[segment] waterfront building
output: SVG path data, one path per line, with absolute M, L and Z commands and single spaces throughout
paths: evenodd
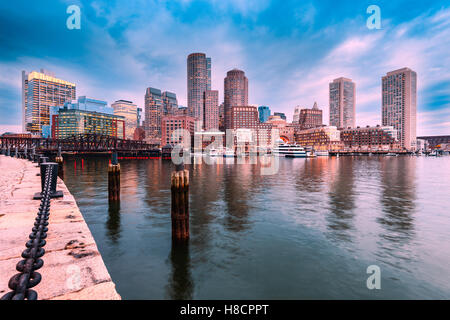
M 224 104 L 225 122 L 225 126 L 228 130 L 232 126 L 231 121 L 231 112 L 233 107 L 244 106 L 242 107 L 248 106 L 248 80 L 243 71 L 236 69 L 227 72 L 227 75 L 224 80 Z
M 397 133 L 393 126 L 378 126 L 372 127 L 371 126 L 343 129 L 341 131 L 340 136 L 345 148 L 351 151 L 356 150 L 383 151 L 390 150 L 397 150 L 401 147 L 397 139 Z
M 184 116 L 179 116 L 169 115 L 167 116 L 163 116 L 162 121 L 162 131 L 161 146 L 164 146 L 168 144 L 175 145 L 184 142 L 182 136 L 175 140 L 172 136 L 173 132 L 178 129 L 183 129 L 188 130 L 192 138 L 194 134 L 195 130 L 195 118 L 186 115 Z M 191 143 L 191 141 L 188 142 Z
M 259 119 L 260 123 L 265 123 L 269 118 L 271 114 L 271 111 L 269 107 L 267 106 L 259 106 L 258 109 L 259 115 Z
M 417 138 L 416 141 L 416 150 L 421 152 L 425 152 L 430 148 L 428 140 Z
M 387 73 L 382 79 L 382 126 L 392 126 L 396 129 L 398 138 L 403 148 L 413 151 L 416 147 L 416 134 L 417 86 L 417 76 L 416 72 L 408 68 L 404 68 Z
M 29 132 L 35 135 L 42 135 L 42 126 L 49 126 L 50 122 L 49 107 L 58 105 L 61 106 L 66 102 L 75 99 L 76 95 L 76 87 L 73 83 L 57 78 L 52 74 L 42 69 L 40 73 L 35 71 L 28 73 L 22 70 L 22 131 Z
M 301 109 L 299 112 L 298 122 L 293 122 L 300 124 L 300 129 L 303 130 L 322 126 L 323 122 L 322 115 L 322 110 L 319 109 L 316 102 L 315 101 L 313 108 L 311 109 Z
M 338 129 L 334 126 L 324 126 L 302 130 L 295 132 L 295 139 L 296 143 L 304 147 L 312 147 L 316 150 L 321 151 L 335 151 L 343 149 L 343 144 L 340 138 L 340 133 Z
M 254 106 L 235 106 L 230 109 L 227 121 L 229 122 L 227 129 L 236 129 L 243 128 L 247 129 L 256 128 L 259 123 L 259 117 L 257 108 Z
M 111 105 L 114 111 L 114 114 L 120 116 L 124 117 L 125 121 L 125 139 L 133 139 L 135 131 L 136 130 L 138 121 L 137 106 L 130 101 L 124 100 L 118 100 Z
M 150 87 L 146 89 L 145 100 L 145 131 L 146 139 L 157 140 L 161 138 L 161 121 L 163 105 L 162 94 L 161 90 L 154 88 Z
M 219 115 L 218 96 L 219 94 L 217 90 L 207 90 L 204 94 L 204 111 L 203 128 L 208 131 L 209 130 L 217 130 L 219 127 Z
M 424 140 L 426 141 L 428 146 L 433 149 L 436 148 L 441 145 L 446 145 L 450 144 L 450 135 L 443 135 L 441 136 L 425 136 L 417 137 L 417 139 Z
M 187 80 L 188 102 L 188 106 L 189 114 L 200 121 L 202 121 L 204 117 L 203 113 L 204 109 L 204 92 L 211 89 L 211 59 L 206 57 L 205 53 L 192 53 L 187 58 Z
M 217 148 L 224 147 L 226 142 L 225 133 L 225 132 L 218 131 L 214 130 L 209 130 L 211 131 L 196 131 L 194 134 L 194 152 L 201 152 L 205 150 L 208 146 L 215 142 L 215 147 Z
M 80 96 L 77 100 L 66 101 L 63 106 L 49 106 L 49 118 L 50 120 L 49 125 L 42 125 L 42 137 L 48 138 L 53 136 L 53 125 L 54 127 L 53 119 L 53 115 L 58 115 L 60 109 L 62 108 L 70 110 L 80 110 L 84 111 L 93 112 L 112 115 L 114 112 L 113 108 L 108 106 L 107 102 L 102 100 L 95 99 L 84 96 Z
M 278 116 L 282 119 L 286 121 L 287 121 L 287 117 L 286 117 L 285 113 L 278 112 L 274 112 L 274 116 Z
M 77 109 L 70 109 L 66 107 L 58 108 L 57 113 L 52 115 L 52 120 L 51 133 L 52 138 L 60 139 L 69 137 L 73 135 L 84 134 L 93 134 L 110 136 L 118 138 L 125 139 L 125 118 L 121 116 Z
M 355 83 L 351 79 L 340 77 L 329 84 L 329 92 L 330 122 L 329 120 L 330 126 L 335 126 L 338 128 L 355 128 L 355 105 L 356 94 Z

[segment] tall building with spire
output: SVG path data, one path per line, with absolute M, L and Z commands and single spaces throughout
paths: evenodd
M 63 106 L 65 102 L 70 102 L 76 99 L 76 88 L 75 84 L 55 77 L 55 75 L 43 69 L 39 72 L 33 71 L 29 73 L 22 71 L 22 128 L 23 132 L 29 132 L 35 135 L 41 135 L 43 127 L 50 127 L 50 107 L 59 106 Z
M 231 116 L 230 112 L 232 107 L 241 106 L 248 106 L 248 80 L 244 72 L 238 69 L 234 69 L 227 72 L 227 76 L 224 80 L 224 101 L 225 123 L 226 128 L 231 128 Z
M 312 109 L 301 109 L 299 115 L 299 119 L 296 123 L 300 124 L 300 130 L 303 130 L 322 126 L 323 123 L 322 110 L 318 109 L 317 102 L 315 102 Z
M 199 121 L 203 121 L 204 115 L 204 92 L 211 89 L 211 58 L 207 58 L 204 53 L 192 53 L 187 58 L 187 80 L 188 106 L 189 114 L 191 115 Z
M 355 128 L 355 119 L 356 87 L 354 82 L 350 79 L 341 77 L 329 84 L 329 101 L 330 115 L 329 113 L 330 120 L 329 124 L 338 128 Z
M 389 72 L 382 79 L 382 126 L 393 126 L 397 133 L 397 138 L 400 142 L 401 146 L 409 150 L 415 150 L 416 146 L 416 133 L 417 121 L 416 117 L 417 107 L 417 76 L 416 72 L 408 68 L 401 69 Z

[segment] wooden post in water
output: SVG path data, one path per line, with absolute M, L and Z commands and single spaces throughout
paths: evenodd
M 189 170 L 181 170 L 172 172 L 171 177 L 171 209 L 172 231 L 172 239 L 176 241 L 184 241 L 189 239 Z
M 113 153 L 112 160 L 112 161 L 108 166 L 108 192 L 109 200 L 112 201 L 116 201 L 120 200 L 120 165 L 117 160 L 117 153 Z
M 60 177 L 60 179 L 64 180 L 63 162 L 63 158 L 61 152 L 61 147 L 59 147 L 57 156 L 55 157 L 55 161 L 58 165 L 58 177 Z

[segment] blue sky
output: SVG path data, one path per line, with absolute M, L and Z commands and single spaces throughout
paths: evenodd
M 328 83 L 339 76 L 352 78 L 357 84 L 357 126 L 381 124 L 381 77 L 389 71 L 408 66 L 418 73 L 418 135 L 450 134 L 450 5 L 448 1 L 346 1 L 270 0 L 94 1 L 29 1 L 17 0 L 12 2 L 1 1 L 0 9 L 0 131 L 20 131 L 21 107 L 21 70 L 49 69 L 59 77 L 77 84 L 77 95 L 84 95 L 112 102 L 119 99 L 131 100 L 143 107 L 145 89 L 150 86 L 175 92 L 181 105 L 186 105 L 186 56 L 192 52 L 204 52 L 212 58 L 212 88 L 219 90 L 219 100 L 223 100 L 223 79 L 229 69 L 238 68 L 244 70 L 249 80 L 249 104 L 267 105 L 274 111 L 285 112 L 291 121 L 295 105 L 311 107 L 315 100 L 324 111 L 324 122 L 328 124 Z M 369 30 L 366 25 L 368 5 L 377 4 L 381 10 L 382 26 L 380 30 Z M 81 30 L 67 30 L 67 7 L 73 3 L 81 7 Z

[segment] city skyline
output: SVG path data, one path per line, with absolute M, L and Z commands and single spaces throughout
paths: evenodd
M 140 107 L 144 107 L 142 92 L 148 87 L 164 88 L 177 94 L 180 105 L 187 105 L 185 56 L 193 52 L 203 52 L 212 59 L 212 88 L 219 89 L 219 103 L 223 102 L 223 81 L 227 71 L 237 68 L 245 72 L 249 80 L 249 104 L 269 106 L 273 111 L 285 113 L 290 122 L 296 105 L 312 105 L 316 99 L 324 111 L 324 123 L 329 122 L 328 83 L 339 77 L 350 77 L 356 84 L 356 126 L 381 124 L 381 77 L 392 70 L 409 67 L 418 73 L 417 135 L 449 134 L 450 122 L 449 93 L 450 81 L 445 68 L 450 58 L 443 52 L 448 51 L 449 33 L 444 27 L 450 16 L 450 9 L 438 4 L 430 9 L 411 8 L 409 13 L 395 12 L 400 6 L 381 1 L 383 25 L 382 30 L 368 30 L 365 24 L 367 4 L 361 4 L 355 9 L 346 4 L 336 12 L 327 11 L 327 5 L 307 3 L 299 7 L 289 3 L 282 5 L 296 10 L 300 26 L 287 24 L 283 29 L 278 24 L 283 24 L 280 17 L 269 23 L 266 15 L 275 9 L 273 3 L 265 2 L 251 6 L 240 1 L 234 12 L 230 7 L 194 2 L 173 5 L 164 8 L 168 19 L 178 26 L 187 28 L 176 35 L 171 28 L 163 28 L 154 34 L 157 38 L 165 35 L 170 43 L 183 35 L 188 40 L 176 44 L 176 48 L 158 47 L 146 41 L 137 46 L 138 35 L 152 27 L 152 23 L 136 25 L 145 17 L 138 15 L 127 24 L 121 25 L 118 21 L 125 21 L 132 8 L 119 13 L 120 4 L 107 13 L 99 6 L 81 3 L 83 18 L 81 30 L 70 31 L 65 28 L 65 4 L 56 4 L 54 11 L 34 17 L 34 21 L 55 15 L 55 22 L 62 20 L 61 27 L 54 32 L 63 36 L 65 41 L 82 40 L 88 44 L 96 39 L 110 51 L 101 51 L 102 60 L 92 56 L 99 50 L 74 47 L 70 57 L 48 41 L 37 44 L 37 50 L 22 49 L 26 38 L 15 31 L 8 37 L 7 50 L 0 54 L 0 78 L 2 97 L 0 104 L 0 131 L 20 131 L 21 107 L 21 70 L 49 69 L 60 78 L 76 83 L 79 94 L 96 97 L 110 102 L 122 99 L 130 100 Z M 218 40 L 198 42 L 185 34 L 198 28 L 200 15 L 193 11 L 200 6 L 207 10 L 216 12 L 221 20 L 229 22 L 221 34 L 216 27 L 210 30 Z M 14 17 L 27 16 L 26 9 L 19 13 L 20 6 L 2 9 L 2 13 L 14 26 Z M 302 56 L 293 42 L 301 39 L 301 47 L 318 49 L 317 54 Z M 245 26 L 251 27 L 240 34 L 229 32 L 236 29 L 235 17 L 241 18 Z M 262 32 L 261 39 L 249 44 L 243 41 L 257 32 L 252 27 Z M 268 43 L 267 52 L 256 54 L 254 49 L 264 43 Z M 120 56 L 119 43 L 132 50 Z M 318 22 L 327 12 L 331 18 L 327 21 Z M 323 43 L 330 36 L 336 37 L 328 44 Z M 305 22 L 308 11 L 311 22 Z M 140 57 L 146 49 L 150 53 Z M 309 67 L 300 58 L 306 58 Z M 274 27 L 272 32 L 263 28 Z M 206 18 L 206 25 L 213 23 Z M 177 21 L 175 11 L 180 15 Z M 164 18 L 156 12 L 156 17 Z M 250 15 L 255 15 L 255 22 Z

